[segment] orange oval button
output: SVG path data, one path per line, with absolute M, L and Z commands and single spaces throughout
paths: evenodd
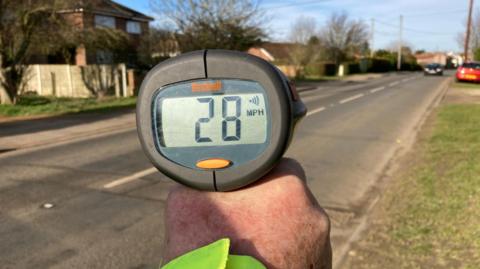
M 196 166 L 199 168 L 206 169 L 219 169 L 228 167 L 231 163 L 231 161 L 223 159 L 215 158 L 211 158 L 213 159 L 209 159 L 197 162 Z

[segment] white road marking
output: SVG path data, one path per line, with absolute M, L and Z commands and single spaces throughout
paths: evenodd
M 353 101 L 362 97 L 364 97 L 364 94 L 357 94 L 357 95 L 344 99 L 338 102 L 341 104 L 345 104 L 345 103 Z
M 302 101 L 306 102 L 310 102 L 316 100 L 324 98 L 331 96 L 335 94 L 335 92 L 328 92 L 326 93 L 311 95 L 304 96 L 300 95 L 302 100 Z M 311 92 L 310 94 L 312 94 Z
M 124 177 L 113 181 L 103 186 L 104 188 L 108 189 L 116 187 L 120 185 L 128 183 L 139 179 L 142 177 L 156 173 L 158 170 L 154 167 L 148 169 L 141 171 L 140 171 L 129 176 Z
M 307 115 L 307 117 L 318 113 L 323 111 L 327 109 L 324 107 L 320 107 L 320 108 L 313 110 L 307 113 L 306 117 Z
M 410 78 L 406 78 L 402 80 L 402 82 L 406 82 L 410 81 Z
M 387 88 L 385 86 L 381 86 L 383 87 L 380 87 L 370 90 L 370 93 L 375 93 L 383 90 Z
M 393 82 L 388 85 L 388 86 L 392 87 L 397 85 L 400 83 L 397 81 L 395 82 Z

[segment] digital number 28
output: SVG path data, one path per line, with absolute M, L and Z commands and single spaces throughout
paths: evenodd
M 222 132 L 222 141 L 236 141 L 240 140 L 241 136 L 241 121 L 239 118 L 241 115 L 241 98 L 238 96 L 228 96 L 222 98 L 222 115 L 223 119 L 221 128 Z M 197 98 L 197 102 L 208 104 L 208 108 L 209 112 L 208 118 L 202 118 L 198 119 L 195 125 L 195 138 L 198 143 L 212 142 L 211 138 L 201 136 L 201 124 L 208 123 L 214 116 L 214 98 Z M 235 111 L 234 116 L 230 116 L 228 110 L 228 106 L 229 102 L 235 102 Z M 235 124 L 235 135 L 228 135 L 228 124 Z

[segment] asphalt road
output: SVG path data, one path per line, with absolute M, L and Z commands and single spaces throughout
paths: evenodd
M 157 268 L 161 260 L 164 235 L 163 210 L 168 189 L 172 184 L 168 179 L 153 170 L 141 150 L 134 130 L 96 137 L 81 141 L 0 157 L 0 268 Z M 317 88 L 302 92 L 301 96 L 309 109 L 309 115 L 301 122 L 287 156 L 296 158 L 302 163 L 307 173 L 309 184 L 320 203 L 332 213 L 334 244 L 341 244 L 347 235 L 341 231 L 341 214 L 355 215 L 387 162 L 408 135 L 433 99 L 440 91 L 439 86 L 447 77 L 426 77 L 410 73 L 392 75 L 362 82 L 331 84 L 318 84 Z

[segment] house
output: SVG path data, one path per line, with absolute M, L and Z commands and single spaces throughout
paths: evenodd
M 452 53 L 454 52 L 450 52 L 447 54 L 449 59 L 450 59 L 451 65 L 452 68 L 456 68 L 464 64 L 464 58 L 462 54 Z M 447 67 L 449 62 L 447 60 Z
M 414 58 L 415 57 L 419 65 L 425 66 L 429 64 L 436 63 L 446 66 L 448 57 L 446 53 L 443 53 L 437 52 L 435 53 L 427 53 L 415 54 Z
M 81 30 L 98 27 L 102 27 L 116 29 L 124 32 L 128 35 L 133 49 L 128 54 L 128 59 L 134 61 L 140 44 L 143 37 L 149 33 L 149 24 L 153 18 L 134 10 L 110 0 L 89 1 L 88 7 L 83 1 L 78 1 L 79 3 L 71 8 L 59 11 L 68 21 Z M 77 48 L 72 48 L 71 54 L 73 54 L 73 61 L 76 65 L 83 66 L 89 64 L 108 64 L 113 63 L 113 58 L 112 53 L 105 51 L 90 51 L 80 43 Z M 61 58 L 53 56 L 37 56 L 34 58 L 33 63 L 38 64 L 63 63 Z
M 296 77 L 296 70 L 295 66 L 291 65 L 291 52 L 294 51 L 296 45 L 292 43 L 277 43 L 267 42 L 260 45 L 250 48 L 247 53 L 254 55 L 274 64 L 284 73 L 290 77 Z
M 277 43 L 267 42 L 257 46 L 250 48 L 247 52 L 251 54 L 261 58 L 267 61 L 275 63 L 286 63 L 290 62 L 290 55 L 291 51 L 295 48 L 295 44 L 289 43 Z

